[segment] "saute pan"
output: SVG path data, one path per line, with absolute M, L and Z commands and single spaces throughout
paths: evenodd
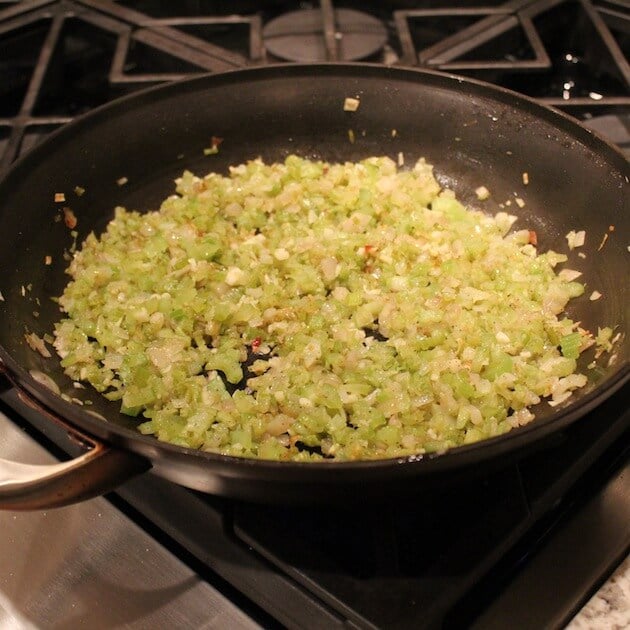
M 152 468 L 154 473 L 199 491 L 259 501 L 309 502 L 394 494 L 401 489 L 420 488 L 437 480 L 470 474 L 506 457 L 514 458 L 575 422 L 624 385 L 630 374 L 628 251 L 630 231 L 630 167 L 621 153 L 564 115 L 508 91 L 471 80 L 425 71 L 358 64 L 270 66 L 207 76 L 155 88 L 109 104 L 67 125 L 20 160 L 0 181 L 0 293 L 0 366 L 5 388 L 11 387 L 50 422 L 62 422 L 97 445 L 79 458 L 50 469 L 0 461 L 0 506 L 16 510 L 65 504 L 101 492 L 136 473 Z M 73 208 L 79 242 L 91 231 L 101 232 L 117 205 L 140 210 L 152 209 L 174 189 L 173 181 L 186 167 L 196 172 L 226 171 L 228 166 L 261 156 L 271 162 L 293 153 L 332 161 L 360 159 L 372 155 L 403 156 L 408 165 L 425 156 L 442 184 L 451 188 L 468 204 L 480 205 L 473 191 L 482 184 L 493 193 L 483 208 L 496 213 L 508 199 L 519 218 L 516 227 L 536 231 L 539 248 L 569 253 L 568 267 L 581 269 L 587 293 L 570 305 L 570 315 L 591 331 L 608 324 L 621 333 L 612 353 L 603 355 L 591 369 L 592 351 L 580 364 L 590 382 L 563 406 L 538 405 L 535 422 L 502 436 L 437 454 L 378 461 L 319 463 L 270 462 L 223 456 L 162 443 L 135 430 L 137 420 L 118 413 L 118 407 L 89 390 L 76 389 L 63 374 L 56 356 L 45 358 L 25 343 L 25 333 L 46 334 L 61 315 L 52 297 L 59 295 L 68 279 L 64 272 L 74 237 L 60 217 L 62 205 Z M 565 235 L 571 230 L 586 230 L 586 245 L 569 252 Z M 218 154 L 205 155 L 213 136 L 223 138 Z M 344 111 L 345 97 L 359 98 L 360 106 L 355 112 Z M 56 393 L 41 381 L 52 379 L 60 391 Z M 587 298 L 594 289 L 603 295 L 596 302 Z M 65 202 L 55 201 L 56 192 L 65 194 Z M 515 203 L 516 196 L 525 202 L 521 209 Z

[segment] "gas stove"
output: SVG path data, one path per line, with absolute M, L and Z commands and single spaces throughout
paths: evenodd
M 528 627 L 559 627 L 566 624 L 630 549 L 629 389 L 627 385 L 609 401 L 525 458 L 481 479 L 467 481 L 439 495 L 420 493 L 405 500 L 350 508 L 298 508 L 249 504 L 201 495 L 147 474 L 129 482 L 112 495 L 75 508 L 101 512 L 129 537 L 124 558 L 112 547 L 117 544 L 92 511 L 84 524 L 111 545 L 90 558 L 117 557 L 117 570 L 107 563 L 112 583 L 72 582 L 87 603 L 87 612 L 69 611 L 65 589 L 48 594 L 65 612 L 51 606 L 36 608 L 3 599 L 13 578 L 0 572 L 0 610 L 13 610 L 46 627 L 52 619 L 90 623 L 90 605 L 97 604 L 102 627 L 171 627 L 174 622 L 196 627 L 393 628 Z M 565 111 L 630 154 L 630 7 L 623 0 L 567 0 L 344 2 L 240 1 L 228 3 L 199 0 L 77 1 L 0 1 L 0 168 L 5 168 L 53 130 L 101 104 L 145 87 L 194 75 L 270 63 L 356 61 L 429 68 L 493 82 Z M 17 432 L 23 441 L 64 460 L 77 449 L 64 432 L 46 425 L 10 392 L 4 394 L 0 409 L 0 447 Z M 132 549 L 145 545 L 155 551 L 143 590 L 134 591 L 134 615 L 121 612 L 131 599 L 113 587 L 118 570 L 128 577 L 144 562 Z M 193 604 L 173 589 L 158 589 L 152 574 L 175 574 L 204 596 Z M 189 607 L 189 612 L 155 616 L 164 604 L 160 596 Z M 65 554 L 58 570 L 67 572 L 70 555 Z M 74 517 L 75 507 L 56 511 Z
M 154 0 L 115 2 L 96 0 L 48 2 L 44 0 L 0 1 L 0 34 L 2 81 L 0 88 L 0 158 L 4 167 L 53 129 L 103 103 L 143 87 L 206 72 L 217 72 L 272 62 L 309 61 L 368 61 L 393 65 L 418 66 L 465 75 L 496 83 L 560 108 L 586 122 L 595 118 L 595 129 L 610 123 L 612 140 L 627 144 L 630 72 L 627 55 L 630 44 L 630 11 L 624 0 L 604 0 L 595 4 L 587 0 L 521 0 L 478 2 L 467 0 L 444 2 L 288 2 L 282 1 L 225 3 L 195 0 L 172 3 Z

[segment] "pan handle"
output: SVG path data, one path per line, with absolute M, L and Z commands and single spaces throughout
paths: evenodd
M 20 463 L 0 458 L 0 510 L 38 510 L 64 506 L 106 493 L 130 478 L 152 468 L 149 460 L 121 449 L 103 443 L 70 425 L 55 413 L 45 407 L 9 377 L 7 381 L 13 386 L 18 399 L 65 430 L 71 440 L 83 450 L 90 449 L 73 459 L 62 463 L 38 465 Z M 5 380 L 6 374 L 0 374 L 0 382 Z
M 107 492 L 131 477 L 150 468 L 148 461 L 120 450 L 98 443 L 90 450 L 75 459 L 62 463 L 43 465 L 31 465 L 0 459 L 0 509 L 13 510 L 37 510 L 58 507 L 78 502 Z

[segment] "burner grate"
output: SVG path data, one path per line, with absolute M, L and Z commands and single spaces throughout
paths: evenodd
M 630 8 L 615 2 L 606 4 L 599 10 L 588 0 L 513 0 L 496 8 L 448 8 L 395 11 L 394 15 L 402 46 L 402 63 L 464 74 L 501 85 L 533 97 L 548 105 L 558 106 L 577 116 L 589 117 L 589 110 L 598 111 L 602 105 L 624 107 L 630 106 L 630 68 L 626 54 L 629 50 Z
M 306 60 L 302 51 L 285 53 L 283 45 L 289 37 L 305 46 L 309 41 L 316 60 L 364 60 L 391 65 L 409 65 L 456 73 L 484 80 L 521 92 L 584 120 L 610 114 L 627 114 L 630 103 L 630 7 L 626 0 L 501 0 L 454 0 L 445 6 L 432 0 L 387 2 L 342 0 L 296 1 L 272 0 L 262 3 L 240 0 L 228 6 L 215 0 L 184 0 L 175 4 L 160 0 L 28 0 L 22 1 L 0 0 L 0 68 L 3 78 L 0 88 L 0 171 L 42 136 L 87 110 L 143 87 L 207 72 L 215 72 L 288 59 Z M 298 29 L 283 22 L 291 15 L 298 16 Z
M 29 2 L 13 3 L 3 10 L 0 3 L 0 64 L 4 80 L 0 86 L 0 171 L 51 130 L 69 121 L 75 116 L 141 87 L 179 79 L 193 74 L 233 69 L 254 63 L 261 58 L 261 21 L 259 15 L 180 18 L 154 18 L 111 2 L 84 0 L 80 2 L 34 0 Z M 244 54 L 238 48 L 238 42 L 246 41 Z M 237 30 L 240 36 L 232 37 Z
M 455 72 L 504 68 L 516 70 L 548 68 L 551 63 L 541 40 L 529 17 L 505 7 L 491 8 L 450 8 L 398 11 L 394 15 L 400 36 L 403 52 L 401 61 L 407 65 L 417 65 Z

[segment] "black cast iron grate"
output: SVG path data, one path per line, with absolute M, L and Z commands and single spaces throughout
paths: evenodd
M 16 1 L 0 0 L 0 149 L 0 171 L 49 132 L 84 112 L 142 87 L 193 75 L 292 59 L 298 54 L 286 48 L 309 41 L 315 60 L 366 60 L 380 63 L 426 67 L 476 77 L 519 91 L 584 119 L 607 113 L 627 112 L 630 107 L 630 6 L 623 0 L 523 0 L 498 1 L 451 0 L 447 4 L 430 0 L 393 2 L 326 0 L 308 2 L 239 0 L 228 4 L 209 0 L 184 0 L 176 3 L 159 0 L 30 0 Z M 285 21 L 293 13 L 297 20 Z M 308 14 L 308 24 L 301 19 Z

